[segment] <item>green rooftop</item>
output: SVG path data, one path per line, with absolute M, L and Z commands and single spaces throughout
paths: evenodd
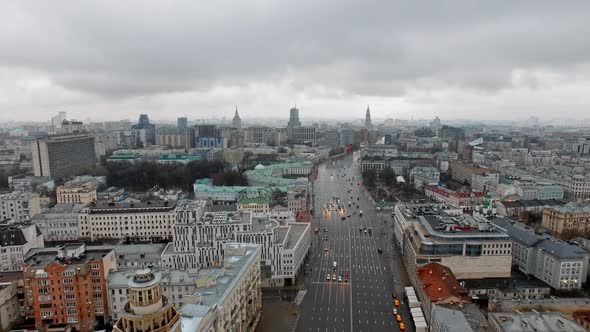
M 113 160 L 125 160 L 136 159 L 140 158 L 140 156 L 132 154 L 115 154 L 117 155 L 112 155 L 106 159 Z

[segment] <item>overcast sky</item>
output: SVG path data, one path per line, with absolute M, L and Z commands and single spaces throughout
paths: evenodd
M 438 115 L 443 119 L 525 119 L 533 115 L 545 119 L 590 117 L 590 1 L 478 1 L 308 0 L 286 1 L 271 0 L 159 1 L 100 1 L 1 1 L 0 6 L 0 121 L 47 119 L 58 111 L 68 111 L 68 118 L 102 120 L 128 118 L 135 120 L 142 111 L 157 121 L 172 120 L 185 114 L 191 119 L 231 116 L 237 104 L 242 118 L 262 117 L 287 118 L 289 108 L 296 102 L 303 121 L 307 117 L 363 117 L 366 105 L 370 103 L 373 117 L 430 118 Z

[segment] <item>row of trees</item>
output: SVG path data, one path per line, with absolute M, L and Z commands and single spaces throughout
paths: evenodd
M 365 170 L 362 174 L 363 180 L 366 185 L 371 188 L 376 186 L 377 179 L 387 185 L 393 185 L 396 180 L 396 175 L 391 167 L 386 167 L 378 172 L 373 169 Z
M 130 190 L 143 191 L 158 185 L 164 188 L 180 188 L 191 192 L 194 180 L 207 177 L 212 179 L 214 185 L 246 185 L 247 182 L 240 172 L 234 171 L 225 171 L 223 163 L 214 161 L 192 161 L 185 165 L 180 164 L 166 165 L 146 162 L 137 164 L 113 163 L 108 163 L 103 166 L 91 169 L 88 173 L 97 176 L 107 176 L 107 185 L 127 188 Z

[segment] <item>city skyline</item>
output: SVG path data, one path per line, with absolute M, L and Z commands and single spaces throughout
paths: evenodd
M 371 104 L 374 119 L 391 117 L 442 118 L 493 120 L 505 117 L 522 121 L 533 115 L 545 120 L 585 117 L 590 100 L 587 94 L 590 51 L 578 37 L 585 35 L 589 3 L 581 1 L 566 7 L 553 2 L 537 3 L 535 9 L 515 4 L 505 5 L 453 2 L 441 4 L 363 2 L 356 4 L 298 2 L 294 4 L 257 3 L 208 4 L 207 8 L 187 2 L 160 4 L 123 5 L 108 1 L 77 6 L 61 3 L 28 5 L 23 3 L 4 4 L 0 7 L 2 51 L 0 59 L 0 122 L 36 120 L 48 114 L 66 110 L 74 118 L 102 121 L 114 117 L 134 118 L 140 113 L 148 113 L 157 121 L 173 121 L 179 114 L 201 119 L 213 114 L 231 118 L 236 103 L 247 117 L 267 117 L 285 109 L 295 101 L 305 113 L 330 117 L 356 117 L 364 105 Z M 141 25 L 128 24 L 141 20 Z

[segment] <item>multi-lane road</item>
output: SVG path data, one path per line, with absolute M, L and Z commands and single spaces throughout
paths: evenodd
M 385 226 L 386 214 L 377 214 L 360 183 L 360 174 L 351 154 L 345 158 L 338 161 L 321 164 L 318 170 L 318 176 L 314 184 L 314 217 L 312 223 L 312 229 L 319 229 L 319 233 L 314 235 L 309 263 L 309 271 L 306 278 L 307 292 L 301 306 L 300 316 L 296 331 L 315 331 L 319 332 L 338 331 L 399 331 L 399 326 L 393 311 L 394 306 L 393 294 L 399 295 L 400 301 L 403 295 L 393 290 L 396 283 L 396 271 L 391 271 L 392 264 L 386 260 L 397 254 L 387 244 Z M 334 197 L 338 197 L 345 210 L 327 211 L 323 209 Z M 406 331 L 412 330 L 409 318 L 409 309 L 403 304 L 398 310 L 406 326 Z M 347 270 L 350 275 L 349 281 L 327 280 L 327 275 L 346 276 Z M 372 228 L 372 232 L 365 233 L 364 228 Z

